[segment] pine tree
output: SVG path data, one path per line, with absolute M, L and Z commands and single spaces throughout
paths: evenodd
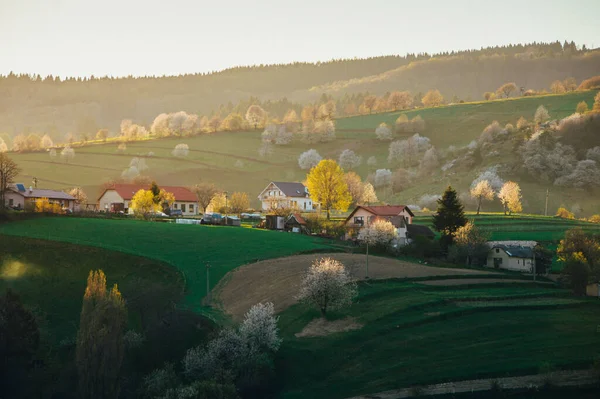
M 150 191 L 152 192 L 154 199 L 154 203 L 157 204 L 159 203 L 160 199 L 160 189 L 156 182 L 154 180 L 151 184 L 151 186 Z
M 80 397 L 86 399 L 100 398 L 105 399 L 118 397 L 120 373 L 124 352 L 123 336 L 127 321 L 127 313 L 124 300 L 123 300 L 116 284 L 109 293 L 106 288 L 106 277 L 102 270 L 97 271 L 90 271 L 84 296 L 77 341 L 76 356 L 76 363 L 79 379 Z
M 441 233 L 441 237 L 440 241 L 442 246 L 445 250 L 452 244 L 454 234 L 458 229 L 466 224 L 467 220 L 464 214 L 464 208 L 458 198 L 456 191 L 450 186 L 449 186 L 444 193 L 441 199 L 438 200 L 438 206 L 437 211 L 433 216 L 433 226 L 437 231 Z

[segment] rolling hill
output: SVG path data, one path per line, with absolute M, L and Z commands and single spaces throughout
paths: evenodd
M 508 122 L 515 124 L 520 115 L 531 120 L 538 105 L 544 105 L 554 119 L 572 114 L 578 102 L 585 101 L 591 108 L 595 91 L 586 91 L 564 94 L 452 105 L 442 107 L 367 115 L 337 119 L 337 140 L 328 143 L 308 144 L 295 140 L 289 145 L 276 147 L 272 156 L 261 158 L 258 154 L 261 131 L 225 132 L 189 137 L 176 137 L 128 143 L 125 151 L 117 151 L 118 142 L 102 143 L 75 148 L 76 156 L 69 164 L 59 159 L 53 160 L 44 152 L 10 154 L 22 169 L 20 181 L 29 186 L 32 176 L 38 178 L 40 187 L 63 189 L 81 185 L 93 202 L 99 196 L 102 182 L 118 178 L 134 157 L 144 157 L 149 168 L 145 173 L 163 185 L 191 185 L 201 181 L 213 182 L 224 190 L 249 192 L 253 207 L 258 207 L 257 195 L 271 181 L 283 180 L 302 181 L 307 172 L 299 168 L 297 161 L 299 154 L 313 147 L 323 156 L 336 159 L 344 149 L 352 149 L 365 160 L 372 156 L 377 158 L 377 166 L 370 167 L 364 162 L 356 171 L 364 180 L 376 168 L 395 168 L 387 163 L 389 142 L 375 140 L 374 129 L 381 122 L 393 123 L 400 113 L 406 113 L 409 118 L 419 114 L 425 121 L 425 128 L 421 134 L 429 138 L 438 149 L 444 149 L 451 145 L 462 146 L 477 138 L 485 127 L 496 119 L 503 125 Z M 441 176 L 437 174 L 420 178 L 418 183 L 396 195 L 384 189 L 377 192 L 381 200 L 413 204 L 426 194 L 440 194 L 449 183 L 464 192 L 479 172 L 492 165 L 515 162 L 516 156 L 508 151 L 509 157 L 494 157 L 484 160 L 475 168 Z M 549 212 L 553 212 L 560 206 L 578 204 L 585 216 L 597 212 L 597 201 L 584 191 L 558 189 L 525 176 L 504 174 L 503 178 L 516 180 L 523 186 L 524 213 L 543 213 L 546 189 L 550 189 Z M 178 143 L 188 144 L 190 151 L 186 158 L 177 158 L 170 153 Z M 484 204 L 486 211 L 501 211 L 499 203 Z

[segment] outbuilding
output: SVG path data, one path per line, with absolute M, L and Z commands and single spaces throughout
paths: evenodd
M 15 209 L 20 209 L 24 210 L 35 206 L 35 202 L 39 199 L 47 199 L 50 204 L 59 204 L 62 210 L 66 210 L 75 211 L 75 198 L 67 193 L 60 191 L 45 189 L 41 189 L 30 187 L 28 189 L 22 184 L 19 183 L 9 187 L 4 196 L 6 206 Z
M 120 184 L 116 184 L 104 190 L 98 201 L 99 210 L 107 212 L 121 212 L 132 214 L 133 212 L 130 206 L 131 201 L 134 195 L 140 190 L 150 190 L 150 185 Z M 181 211 L 183 216 L 192 216 L 197 215 L 199 211 L 198 206 L 198 199 L 195 193 L 184 187 L 170 186 L 160 186 L 160 188 L 174 195 L 175 199 L 172 209 Z
M 487 259 L 486 266 L 496 268 L 523 272 L 530 273 L 534 273 L 535 261 L 535 254 L 533 248 L 522 246 L 513 246 L 498 244 L 496 244 L 491 246 Z

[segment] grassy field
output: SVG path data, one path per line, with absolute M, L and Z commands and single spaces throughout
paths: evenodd
M 564 238 L 565 231 L 575 228 L 579 228 L 589 232 L 600 233 L 600 224 L 571 219 L 564 219 L 550 216 L 546 217 L 538 215 L 504 215 L 501 213 L 482 213 L 479 215 L 472 213 L 467 213 L 467 218 L 474 221 L 475 224 L 490 235 L 490 240 L 531 240 L 545 242 L 545 243 L 558 241 Z M 413 219 L 413 223 L 424 225 L 431 226 L 432 215 L 418 215 Z
M 98 247 L 153 259 L 172 265 L 180 272 L 185 280 L 185 293 L 184 304 L 191 309 L 204 312 L 202 301 L 206 293 L 206 262 L 210 264 L 210 286 L 214 287 L 228 271 L 249 262 L 285 256 L 308 251 L 332 250 L 326 241 L 310 237 L 256 229 L 157 223 L 139 221 L 72 218 L 42 218 L 10 223 L 0 225 L 0 236 L 6 235 L 28 237 Z
M 97 248 L 57 242 L 2 235 L 0 239 L 0 293 L 10 288 L 19 294 L 23 302 L 33 309 L 47 338 L 54 343 L 74 337 L 77 329 L 87 277 L 90 270 L 103 269 L 107 277 L 107 285 L 111 287 L 116 283 L 127 302 L 129 318 L 129 328 L 139 331 L 143 330 L 150 317 L 160 312 L 172 302 L 179 302 L 184 296 L 184 280 L 182 275 L 168 264 L 145 258 Z
M 394 112 L 337 119 L 337 140 L 329 143 L 305 144 L 295 140 L 291 145 L 275 147 L 274 155 L 262 159 L 258 154 L 261 131 L 241 132 L 224 132 L 193 137 L 171 138 L 130 143 L 125 151 L 117 152 L 117 142 L 75 148 L 76 156 L 69 164 L 59 159 L 52 161 L 46 153 L 11 154 L 23 170 L 19 180 L 29 186 L 32 176 L 38 177 L 40 187 L 63 189 L 81 185 L 88 194 L 91 203 L 95 201 L 100 193 L 100 183 L 119 177 L 134 156 L 144 156 L 149 167 L 146 173 L 163 185 L 189 185 L 202 181 L 213 182 L 225 190 L 248 192 L 256 208 L 259 204 L 256 196 L 272 180 L 303 181 L 307 173 L 298 167 L 297 158 L 303 152 L 313 147 L 324 157 L 337 158 L 344 149 L 352 149 L 365 159 L 375 155 L 378 162 L 376 168 L 392 168 L 387 161 L 389 143 L 374 140 L 374 130 L 380 122 L 394 122 L 400 112 Z M 572 114 L 578 101 L 586 101 L 591 108 L 595 92 L 579 92 L 561 95 L 521 98 L 488 102 L 463 104 L 404 112 L 410 117 L 419 114 L 426 120 L 426 129 L 421 133 L 429 138 L 435 146 L 442 149 L 452 145 L 461 146 L 478 137 L 483 129 L 494 120 L 515 123 L 521 115 L 531 120 L 538 105 L 545 105 L 554 119 Z M 433 177 L 420 179 L 419 184 L 395 196 L 383 191 L 378 192 L 379 197 L 390 202 L 415 203 L 423 194 L 440 194 L 449 183 L 464 191 L 477 174 L 477 169 L 444 178 Z M 533 181 L 522 181 L 514 176 L 509 176 L 522 184 L 526 212 L 542 212 L 546 185 Z M 551 194 L 549 207 L 553 212 L 559 205 L 579 203 L 586 212 L 591 212 L 596 203 L 580 192 L 562 191 Z M 187 143 L 190 148 L 189 156 L 183 159 L 171 156 L 172 149 L 179 143 Z M 364 179 L 373 171 L 364 163 L 356 170 Z M 481 168 L 498 163 L 497 159 L 484 160 Z M 486 205 L 488 210 L 500 210 L 500 204 Z
M 598 301 L 572 298 L 567 292 L 556 288 L 519 284 L 504 284 L 452 287 L 427 287 L 415 282 L 384 280 L 360 284 L 358 297 L 355 304 L 347 310 L 330 315 L 331 319 L 354 317 L 358 323 L 364 324 L 363 329 L 317 338 L 298 338 L 294 336 L 311 320 L 318 317 L 318 312 L 303 305 L 296 305 L 281 313 L 280 321 L 284 342 L 278 358 L 283 396 L 287 398 L 340 398 L 429 383 L 519 374 L 536 373 L 545 362 L 557 368 L 588 366 L 597 354 L 600 335 L 597 330 L 600 305 Z

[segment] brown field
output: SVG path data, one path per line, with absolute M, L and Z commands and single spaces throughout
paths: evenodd
M 254 304 L 268 301 L 274 304 L 277 313 L 296 303 L 294 297 L 298 292 L 303 274 L 314 260 L 323 257 L 331 257 L 343 263 L 357 279 L 362 279 L 365 275 L 366 255 L 337 253 L 336 254 L 324 254 L 302 255 L 263 261 L 243 266 L 229 273 L 214 290 L 214 298 L 224 311 L 236 320 L 241 319 L 246 311 Z M 490 274 L 486 272 L 461 269 L 439 268 L 382 257 L 369 256 L 369 277 L 374 279 L 427 277 L 434 276 Z

